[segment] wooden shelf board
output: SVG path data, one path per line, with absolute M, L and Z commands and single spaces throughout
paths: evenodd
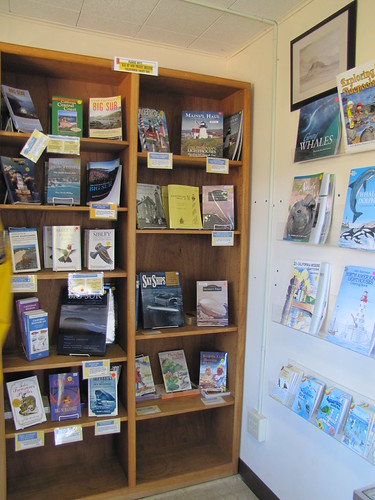
M 193 229 L 137 229 L 136 231 L 137 235 L 142 234 L 147 234 L 170 235 L 178 235 L 185 234 L 192 235 L 190 234 L 199 235 L 212 235 L 213 230 Z M 241 235 L 240 231 L 237 230 L 233 231 L 235 235 Z
M 238 328 L 234 325 L 230 325 L 227 327 L 200 327 L 189 325 L 184 325 L 186 326 L 176 328 L 148 330 L 144 330 L 140 329 L 136 334 L 136 341 L 140 341 L 144 340 L 168 338 L 199 335 L 217 334 L 234 333 L 238 331 Z
M 25 209 L 34 211 L 57 212 L 89 212 L 89 206 L 58 206 L 38 204 L 0 204 L 0 210 L 25 211 Z M 118 212 L 126 212 L 129 210 L 125 207 L 118 207 Z
M 14 276 L 20 276 L 27 275 L 31 274 L 36 276 L 38 280 L 53 280 L 57 279 L 66 281 L 68 278 L 68 274 L 76 272 L 79 273 L 92 273 L 97 271 L 90 271 L 86 269 L 82 269 L 81 271 L 67 271 L 69 272 L 61 271 L 53 271 L 50 269 L 43 269 L 37 272 L 23 273 L 15 273 Z M 118 268 L 114 269 L 116 270 L 110 271 L 103 271 L 104 275 L 104 278 L 126 278 L 127 274 L 125 270 Z
M 50 355 L 47 357 L 32 361 L 28 361 L 21 351 L 3 352 L 3 373 L 11 373 L 31 371 L 51 369 L 56 370 L 60 368 L 82 366 L 82 361 L 86 361 L 90 359 L 95 359 L 94 357 L 82 356 L 68 356 L 56 354 L 56 346 L 50 346 Z M 123 362 L 127 360 L 127 356 L 125 352 L 119 344 L 107 345 L 106 354 L 103 359 L 110 359 L 111 362 Z
M 182 156 L 173 154 L 173 166 L 178 167 L 206 168 L 206 157 L 196 157 Z M 143 152 L 142 153 L 138 152 L 138 160 L 141 164 L 145 164 L 147 161 L 147 153 Z M 231 169 L 231 167 L 242 167 L 242 161 L 238 161 L 230 160 L 229 164 Z

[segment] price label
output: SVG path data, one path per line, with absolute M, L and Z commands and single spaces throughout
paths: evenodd
M 228 174 L 229 172 L 229 161 L 228 159 L 207 157 L 206 160 L 206 173 L 224 174 Z
M 117 205 L 113 203 L 97 203 L 90 202 L 90 219 L 111 220 L 117 220 Z
M 33 293 L 37 292 L 37 275 L 16 276 L 14 274 L 11 278 L 12 293 L 29 292 L 33 292 Z
M 39 447 L 44 446 L 44 431 L 38 431 L 34 432 L 25 432 L 16 434 L 15 439 L 15 451 L 22 451 L 27 449 Z
M 152 169 L 173 169 L 173 153 L 148 152 L 147 157 L 147 168 Z
M 115 419 L 107 420 L 103 420 L 95 422 L 95 436 L 97 436 L 107 434 L 119 433 L 121 425 L 119 417 Z
M 104 360 L 92 361 L 83 361 L 82 364 L 83 370 L 82 379 L 86 379 L 99 376 L 106 376 L 110 375 L 110 362 L 109 358 Z
M 54 434 L 55 446 L 69 443 L 74 442 L 83 441 L 83 435 L 81 423 L 76 425 L 71 426 L 56 428 L 54 430 Z
M 212 246 L 233 246 L 234 244 L 234 232 L 232 231 L 213 231 L 212 234 Z

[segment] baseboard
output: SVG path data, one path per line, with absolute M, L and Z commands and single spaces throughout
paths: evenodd
M 260 500 L 279 500 L 278 498 L 258 476 L 239 458 L 239 466 L 238 471 L 241 477 L 244 482 L 258 498 Z

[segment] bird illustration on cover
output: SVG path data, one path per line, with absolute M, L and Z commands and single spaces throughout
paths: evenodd
M 66 263 L 70 263 L 72 262 L 71 255 L 73 253 L 77 250 L 73 249 L 71 244 L 69 244 L 64 248 L 58 248 L 58 251 L 62 254 L 59 258 L 58 260 L 61 262 Z
M 95 260 L 98 255 L 105 263 L 110 264 L 113 262 L 108 252 L 108 249 L 112 246 L 108 244 L 110 243 L 105 244 L 99 243 L 95 245 L 95 250 L 97 251 L 90 252 L 90 257 Z

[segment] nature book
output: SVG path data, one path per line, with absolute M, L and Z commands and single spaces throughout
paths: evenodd
M 366 448 L 374 419 L 374 408 L 372 408 L 367 404 L 356 404 L 352 403 L 350 407 L 343 431 L 343 435 L 341 439 L 341 442 L 354 452 L 362 456 L 365 456 Z
M 137 229 L 163 229 L 168 227 L 163 207 L 162 195 L 160 186 L 155 184 L 151 184 L 137 183 L 136 203 L 137 219 Z
M 88 381 L 88 416 L 94 417 L 97 416 L 118 416 L 118 403 L 117 380 L 117 376 L 115 371 L 111 371 L 109 375 L 105 376 L 89 378 Z
M 52 96 L 51 109 L 51 135 L 75 136 L 82 137 L 83 135 L 83 101 L 79 98 L 56 96 Z
M 195 157 L 214 157 L 223 158 L 223 127 L 224 113 L 220 111 L 182 111 L 181 141 L 181 155 Z
M 182 290 L 180 276 L 179 272 L 139 272 L 140 280 L 140 290 L 142 317 L 143 329 L 175 327 L 184 326 L 184 320 Z
M 199 388 L 209 392 L 221 393 L 227 390 L 227 352 L 205 351 L 200 351 L 200 358 L 199 381 Z
M 46 416 L 38 382 L 37 376 L 33 376 L 13 381 L 11 381 L 6 383 L 8 395 L 12 410 L 13 419 L 16 430 L 20 430 L 33 425 L 41 423 L 46 421 Z
M 81 270 L 81 233 L 80 226 L 68 225 L 62 226 L 52 226 L 52 262 L 54 271 L 76 271 Z
M 311 230 L 309 241 L 310 244 L 323 244 L 326 242 L 331 227 L 333 207 L 335 186 L 335 174 L 324 173 L 322 180 L 313 224 Z
M 294 162 L 298 162 L 316 159 L 337 154 L 340 145 L 341 133 L 340 108 L 338 95 L 337 93 L 318 99 L 300 108 L 297 138 L 294 158 Z
M 8 231 L 11 254 L 12 268 L 14 273 L 25 272 L 33 272 L 41 270 L 38 241 L 38 237 L 36 228 L 24 228 L 10 227 Z
M 340 287 L 326 336 L 326 340 L 330 342 L 365 355 L 372 355 L 375 343 L 375 269 L 359 266 L 346 266 L 344 270 Z
M 35 129 L 41 131 L 43 131 L 40 121 L 37 114 L 30 94 L 27 89 L 20 89 L 2 84 L 1 87 L 2 94 L 10 115 L 13 121 L 14 129 L 21 132 L 30 133 Z
M 302 370 L 291 364 L 281 367 L 277 380 L 273 387 L 271 395 L 276 399 L 288 407 L 294 400 L 295 395 L 303 376 Z
M 155 386 L 151 366 L 150 360 L 149 356 L 140 355 L 135 358 L 135 366 L 136 392 L 136 396 L 142 396 L 151 393 L 155 393 Z
M 375 251 L 375 205 L 373 201 L 373 195 L 375 191 L 375 166 L 370 167 L 354 168 L 350 170 L 345 206 L 338 245 L 341 247 L 362 250 Z
M 298 388 L 296 396 L 292 406 L 292 410 L 306 420 L 310 420 L 315 410 L 320 403 L 325 387 L 325 383 L 315 377 L 309 376 L 304 376 L 302 379 Z
M 357 66 L 335 76 L 336 77 L 340 106 L 341 119 L 343 124 L 343 138 L 345 146 L 346 153 L 356 152 L 374 149 L 375 141 L 375 132 L 372 125 L 375 119 L 375 110 L 373 98 L 373 79 L 375 59 L 361 65 Z
M 335 437 L 341 433 L 342 427 L 346 419 L 352 399 L 352 396 L 344 391 L 336 387 L 328 387 L 324 392 L 317 414 L 316 413 L 315 425 L 330 436 Z
M 52 269 L 53 265 L 52 258 L 52 226 L 43 226 L 43 267 L 47 269 L 48 268 Z
M 165 389 L 167 393 L 188 390 L 192 389 L 188 367 L 186 361 L 185 354 L 183 348 L 178 350 L 168 351 L 158 353 Z
M 228 326 L 228 284 L 227 280 L 213 280 L 209 281 L 199 281 L 196 284 L 197 310 L 197 326 Z
M 199 188 L 194 186 L 184 185 L 175 185 L 169 184 L 168 187 L 169 224 L 170 228 L 179 229 L 202 229 L 202 224 L 199 195 Z
M 106 229 L 85 229 L 84 236 L 84 264 L 87 269 L 92 271 L 109 270 L 113 270 L 115 266 L 115 229 L 111 228 Z
M 138 112 L 138 129 L 141 148 L 141 152 L 169 152 L 170 150 L 169 140 L 166 117 L 164 110 L 139 107 Z
M 35 182 L 34 171 L 34 163 L 26 158 L 13 158 L 5 156 L 0 156 L 1 167 L 7 189 L 9 200 L 11 204 L 41 204 L 40 195 Z
M 240 160 L 241 156 L 242 141 L 243 127 L 243 112 L 242 110 L 230 115 L 224 115 L 223 124 L 223 158 L 227 158 L 231 160 Z
M 23 347 L 26 343 L 25 334 L 25 327 L 23 313 L 39 309 L 39 301 L 38 297 L 27 297 L 29 298 L 18 299 L 15 301 L 17 317 L 18 321 L 19 329 L 21 336 Z
M 202 211 L 203 229 L 215 230 L 218 231 L 222 230 L 226 231 L 230 231 L 234 230 L 234 185 L 216 185 L 208 186 L 202 185 Z
M 116 160 L 104 161 L 87 162 L 87 198 L 86 202 L 88 206 L 92 202 L 101 202 L 112 203 L 119 205 L 120 203 L 122 166 L 118 157 Z
M 121 96 L 89 98 L 89 138 L 112 139 L 122 140 L 122 119 Z
M 46 203 L 56 205 L 80 205 L 81 171 L 81 163 L 80 158 L 62 158 L 49 158 L 46 168 Z
M 37 309 L 23 312 L 24 328 L 24 347 L 26 358 L 31 361 L 49 356 L 49 346 L 48 323 L 48 313 L 41 309 Z
M 316 209 L 318 204 L 319 196 L 323 175 L 323 173 L 294 177 L 288 211 L 288 216 L 284 231 L 283 239 L 301 242 L 309 242 L 311 232 L 314 224 Z
M 62 421 L 81 418 L 81 407 L 79 374 L 74 372 L 67 373 L 49 374 L 49 388 L 51 411 L 51 421 Z

